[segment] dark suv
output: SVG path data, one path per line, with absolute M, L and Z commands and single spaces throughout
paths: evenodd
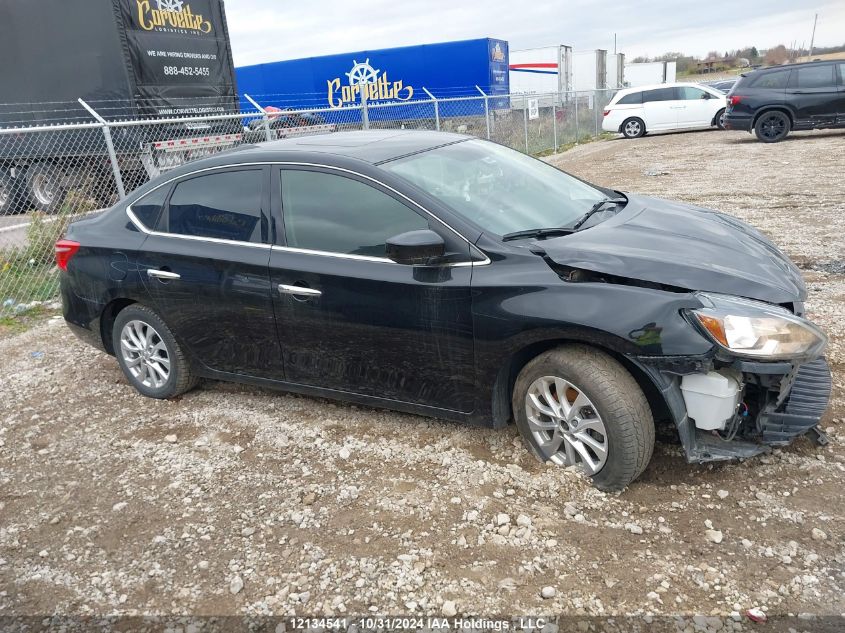
M 725 122 L 726 129 L 753 131 L 759 140 L 765 142 L 776 142 L 785 138 L 791 130 L 804 130 L 845 127 L 845 61 L 823 61 L 761 69 L 742 76 L 729 94 Z

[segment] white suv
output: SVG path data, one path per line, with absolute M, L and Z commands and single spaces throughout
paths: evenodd
M 636 138 L 642 136 L 647 132 L 710 127 L 714 126 L 724 130 L 724 114 L 726 106 L 726 95 L 711 87 L 692 83 L 672 83 L 624 89 L 616 93 L 604 110 L 602 127 L 605 131 L 622 133 L 626 138 Z

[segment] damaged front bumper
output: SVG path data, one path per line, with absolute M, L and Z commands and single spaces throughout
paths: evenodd
M 772 363 L 737 361 L 722 368 L 741 375 L 742 391 L 739 397 L 741 407 L 737 414 L 735 434 L 729 440 L 719 431 L 700 429 L 688 414 L 687 407 L 681 388 L 682 376 L 691 372 L 680 369 L 685 363 L 672 366 L 652 358 L 638 358 L 637 363 L 649 376 L 661 394 L 671 417 L 677 428 L 688 462 L 700 463 L 750 457 L 770 451 L 771 447 L 787 445 L 800 436 L 810 432 L 818 443 L 823 444 L 828 440 L 817 427 L 828 405 L 832 386 L 831 370 L 823 357 L 798 365 L 785 362 Z M 702 359 L 693 363 L 699 372 L 713 369 L 709 362 Z

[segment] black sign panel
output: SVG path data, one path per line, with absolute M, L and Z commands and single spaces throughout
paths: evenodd
M 236 109 L 236 98 L 230 49 L 221 0 L 119 0 L 130 60 L 135 79 L 137 104 L 141 114 L 162 116 L 230 112 Z

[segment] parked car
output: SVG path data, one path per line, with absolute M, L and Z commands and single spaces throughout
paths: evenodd
M 732 88 L 736 83 L 737 79 L 726 79 L 728 80 L 723 80 L 703 82 L 701 84 L 715 89 L 724 94 L 729 93 Z
M 716 89 L 704 85 L 688 83 L 672 83 L 624 89 L 616 93 L 604 110 L 602 129 L 609 132 L 619 132 L 627 138 L 638 138 L 649 132 L 714 127 L 723 128 L 723 116 L 726 105 L 725 95 Z
M 769 143 L 784 140 L 791 130 L 804 130 L 845 127 L 845 61 L 832 60 L 765 68 L 742 75 L 728 96 L 728 105 L 725 121 L 727 129 L 752 131 L 760 141 Z
M 401 131 L 340 132 L 247 146 L 179 168 L 143 187 L 97 218 L 74 222 L 56 246 L 65 322 L 83 339 L 115 356 L 128 382 L 144 396 L 169 399 L 194 387 L 201 378 L 241 382 L 499 428 L 514 420 L 532 454 L 560 465 L 578 464 L 601 490 L 621 490 L 644 471 L 652 454 L 656 422 L 675 426 L 689 461 L 698 462 L 753 456 L 815 429 L 830 397 L 831 376 L 823 355 L 827 337 L 804 316 L 805 285 L 797 268 L 761 233 L 734 218 L 699 207 L 615 191 L 581 181 L 541 161 L 491 142 L 451 133 Z

